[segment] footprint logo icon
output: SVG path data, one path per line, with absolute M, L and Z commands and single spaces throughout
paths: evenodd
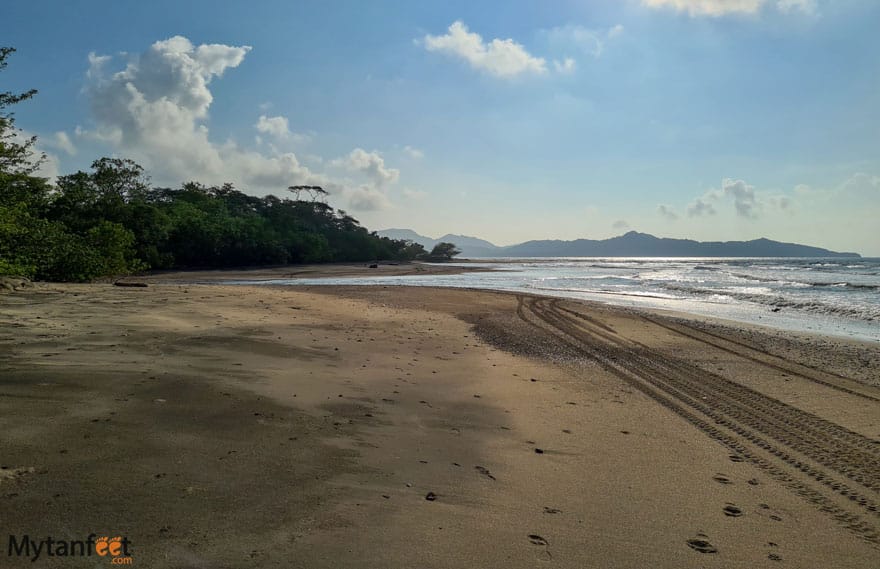
M 96 540 L 95 545 L 95 552 L 100 556 L 107 556 L 108 554 L 114 557 L 120 556 L 123 551 L 122 540 L 121 536 L 111 538 L 106 536 Z
M 98 555 L 102 556 L 106 556 L 109 550 L 109 537 L 102 537 L 96 540 L 95 546 L 95 550 Z

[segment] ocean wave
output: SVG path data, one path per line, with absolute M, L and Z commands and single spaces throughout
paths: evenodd
M 827 281 L 817 281 L 795 280 L 780 279 L 776 277 L 764 277 L 739 273 L 729 273 L 733 276 L 745 280 L 766 283 L 774 283 L 787 286 L 802 287 L 832 287 L 841 289 L 845 289 L 869 291 L 871 290 L 880 291 L 880 285 L 850 282 L 846 281 L 831 282 Z
M 711 297 L 721 294 L 737 300 L 759 304 L 775 308 L 782 308 L 800 310 L 834 316 L 871 321 L 880 319 L 880 306 L 839 305 L 815 299 L 799 299 L 766 292 L 762 291 L 758 293 L 728 288 L 718 289 L 695 287 L 686 287 L 670 283 L 662 287 L 670 290 L 684 292 L 696 296 Z
M 650 298 L 654 298 L 666 300 L 678 300 L 682 297 L 654 292 L 639 291 L 633 290 L 615 290 L 615 291 L 591 289 L 571 288 L 546 287 L 528 283 L 527 288 L 544 291 L 594 294 L 633 297 Z

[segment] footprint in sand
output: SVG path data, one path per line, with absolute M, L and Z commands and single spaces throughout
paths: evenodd
M 490 479 L 494 481 L 496 479 L 487 468 L 478 465 L 474 468 L 483 475 Z
M 726 476 L 720 473 L 719 473 L 712 477 L 717 482 L 723 484 L 732 484 L 732 481 Z
M 560 509 L 548 507 L 544 506 L 544 513 L 549 514 L 554 514 L 563 513 Z
M 744 462 L 745 458 L 739 455 L 730 455 L 729 458 L 732 462 Z
M 727 504 L 723 509 L 724 515 L 731 517 L 738 517 L 744 514 L 743 513 L 742 510 L 738 507 L 732 504 Z
M 690 539 L 686 542 L 689 547 L 701 553 L 717 553 L 717 549 L 708 541 L 704 539 L 700 538 L 693 538 L 695 539 Z
M 544 546 L 548 545 L 547 540 L 541 536 L 537 534 L 529 534 L 528 537 L 531 543 L 535 545 Z

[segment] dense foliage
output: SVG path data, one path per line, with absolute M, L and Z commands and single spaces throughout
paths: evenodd
M 33 152 L 34 138 L 23 138 L 7 108 L 36 94 L 34 90 L 22 94 L 0 93 L 0 274 L 11 274 L 44 280 L 80 281 L 150 269 L 250 266 L 309 262 L 403 260 L 427 257 L 421 244 L 381 237 L 363 228 L 357 220 L 319 200 L 327 193 L 315 186 L 292 186 L 295 199 L 282 199 L 274 196 L 254 197 L 227 185 L 209 188 L 194 182 L 177 189 L 153 188 L 140 165 L 126 159 L 102 158 L 94 162 L 90 171 L 60 176 L 54 185 L 34 175 L 42 159 Z M 0 48 L 0 69 L 4 68 L 12 48 Z M 308 199 L 300 199 L 304 189 Z
M 447 242 L 440 242 L 434 246 L 430 252 L 424 257 L 432 261 L 449 261 L 455 256 L 461 253 L 455 244 Z

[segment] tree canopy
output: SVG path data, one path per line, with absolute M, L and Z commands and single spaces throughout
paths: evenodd
M 36 137 L 23 137 L 7 108 L 35 96 L 36 90 L 18 94 L 0 93 L 0 273 L 44 280 L 81 281 L 151 269 L 257 266 L 307 262 L 405 260 L 425 257 L 424 247 L 414 242 L 384 238 L 362 227 L 356 219 L 322 201 L 328 193 L 319 186 L 290 186 L 294 199 L 250 195 L 228 184 L 217 187 L 190 181 L 178 188 L 155 188 L 141 166 L 124 158 L 101 158 L 93 162 L 90 170 L 59 176 L 54 184 L 34 175 L 44 157 L 35 152 Z M 4 68 L 13 48 L 0 48 L 0 71 Z
M 455 244 L 447 242 L 440 242 L 433 247 L 430 253 L 427 254 L 427 259 L 433 261 L 448 261 L 462 252 L 457 248 Z

